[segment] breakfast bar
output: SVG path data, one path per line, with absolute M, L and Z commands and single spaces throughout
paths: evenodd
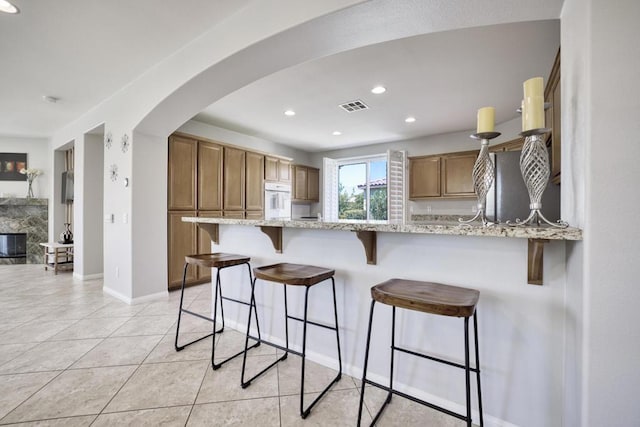
M 278 263 L 308 264 L 334 269 L 344 373 L 357 378 L 362 376 L 372 286 L 392 278 L 440 283 L 479 290 L 478 330 L 482 368 L 482 396 L 486 426 L 495 424 L 514 410 L 544 414 L 535 420 L 541 425 L 550 422 L 561 409 L 561 389 L 554 387 L 562 368 L 563 329 L 566 323 L 563 302 L 567 288 L 566 256 L 583 233 L 578 229 L 461 226 L 447 221 L 398 224 L 306 221 L 250 220 L 223 218 L 182 217 L 182 221 L 192 223 L 209 232 L 213 241 L 211 252 L 241 253 L 251 258 L 252 268 Z M 456 370 L 397 354 L 394 388 L 459 413 L 464 413 L 464 387 Z M 397 345 L 415 350 L 435 349 L 441 358 L 462 364 L 464 344 L 458 319 L 404 311 L 397 319 Z M 367 378 L 377 383 L 388 384 L 390 325 L 387 320 L 391 309 L 382 306 L 373 326 L 375 333 L 371 343 Z M 261 285 L 256 296 L 262 334 L 265 339 L 284 345 L 284 324 L 277 314 L 283 312 L 280 288 Z M 336 370 L 339 366 L 335 354 L 335 336 L 328 330 L 315 331 L 306 353 L 310 360 Z M 316 296 L 309 302 L 309 316 L 313 321 L 331 324 L 330 291 L 318 288 Z M 229 297 L 242 299 L 249 273 L 239 270 L 223 272 L 223 282 L 240 284 L 224 291 Z M 246 309 L 231 307 L 225 313 L 228 326 L 245 333 L 247 325 Z M 532 256 L 544 272 L 544 286 L 528 286 L 529 260 Z M 302 313 L 304 295 L 291 290 L 289 311 Z M 295 343 L 301 340 L 302 328 L 292 323 L 288 334 Z M 530 241 L 544 245 L 544 253 L 530 254 Z M 472 408 L 477 408 L 477 397 L 472 389 Z

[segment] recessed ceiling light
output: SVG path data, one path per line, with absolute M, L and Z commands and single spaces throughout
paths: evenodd
M 339 131 L 338 131 L 334 131 L 332 134 L 335 136 L 339 136 L 343 133 Z
M 0 11 L 3 12 L 11 14 L 15 14 L 19 13 L 19 9 L 7 0 L 0 0 Z
M 287 116 L 295 116 L 295 111 L 291 110 L 287 110 L 283 113 Z
M 42 97 L 43 101 L 51 103 L 57 103 L 60 99 L 60 98 L 52 96 L 44 95 Z
M 386 92 L 386 88 L 382 86 L 376 86 L 370 91 L 374 94 L 381 94 L 385 92 Z
M 416 118 L 412 116 L 410 116 L 405 119 L 406 124 L 407 123 L 412 123 L 416 121 Z

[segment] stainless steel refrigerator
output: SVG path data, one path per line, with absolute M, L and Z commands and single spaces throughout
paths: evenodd
M 529 214 L 529 196 L 521 174 L 519 163 L 521 151 L 505 151 L 491 154 L 495 167 L 495 181 L 487 196 L 486 213 L 489 220 L 503 223 L 509 221 L 521 220 L 526 219 Z M 549 182 L 542 199 L 542 214 L 553 223 L 560 218 L 560 186 Z

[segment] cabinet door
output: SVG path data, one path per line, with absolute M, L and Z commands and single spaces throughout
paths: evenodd
M 198 146 L 198 209 L 203 210 L 222 210 L 222 183 L 223 150 L 222 146 L 212 143 L 199 141 Z
M 292 167 L 294 171 L 293 196 L 293 200 L 308 200 L 308 184 L 307 167 L 297 165 Z
M 291 180 L 291 162 L 284 160 L 280 159 L 278 162 L 278 180 L 282 182 L 290 182 Z
M 246 210 L 257 211 L 262 211 L 264 208 L 264 192 L 263 177 L 265 173 L 265 159 L 263 155 L 251 152 L 246 152 L 246 189 L 245 204 Z
M 240 210 L 244 210 L 245 206 L 245 151 L 233 148 L 229 148 L 225 147 L 224 152 L 224 201 L 223 206 L 225 211 Z
M 313 168 L 307 168 L 307 196 L 308 200 L 312 201 L 319 202 L 319 169 Z
M 278 181 L 279 163 L 279 159 L 273 157 L 265 156 L 265 173 L 264 177 L 266 181 Z
M 473 173 L 473 167 L 477 157 L 477 152 L 467 154 L 444 156 L 442 159 L 442 195 L 452 197 L 471 197 L 475 196 L 472 173 Z
M 197 249 L 197 240 L 196 225 L 193 223 L 184 222 L 180 219 L 184 216 L 196 216 L 196 211 L 186 212 L 168 212 L 168 288 L 173 289 L 180 288 L 182 281 L 183 270 L 185 261 L 185 256 L 196 253 Z M 197 268 L 194 266 L 190 266 L 186 280 L 188 284 L 195 282 L 197 278 Z
M 245 219 L 256 220 L 260 220 L 264 219 L 264 211 L 246 211 Z
M 201 254 L 212 253 L 212 243 L 210 235 L 204 230 L 196 225 L 197 235 L 197 245 L 198 249 L 197 253 Z M 211 281 L 211 270 L 212 269 L 198 266 L 197 269 L 197 280 L 200 282 Z M 211 218 L 218 218 L 222 217 L 222 212 L 218 211 L 206 211 L 208 212 L 199 211 L 197 214 L 198 217 Z
M 169 139 L 168 166 L 168 210 L 196 210 L 196 183 L 197 149 L 197 141 L 179 136 L 171 136 Z
M 409 158 L 409 199 L 415 199 L 434 197 L 440 197 L 440 156 L 431 156 L 429 157 Z

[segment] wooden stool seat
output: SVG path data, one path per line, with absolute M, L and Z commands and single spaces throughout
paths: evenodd
M 255 268 L 253 269 L 255 277 L 264 280 L 290 285 L 311 286 L 333 277 L 336 271 L 320 267 L 287 263 L 281 263 L 272 265 Z
M 385 304 L 412 310 L 446 316 L 463 317 L 469 317 L 474 314 L 479 297 L 479 291 L 471 289 L 435 283 L 400 279 L 390 279 L 371 288 L 372 299 Z
M 213 268 L 221 268 L 248 263 L 250 261 L 250 257 L 240 255 L 224 253 L 211 253 L 207 254 L 197 254 L 185 256 L 185 262 L 189 264 L 195 264 L 202 267 Z

